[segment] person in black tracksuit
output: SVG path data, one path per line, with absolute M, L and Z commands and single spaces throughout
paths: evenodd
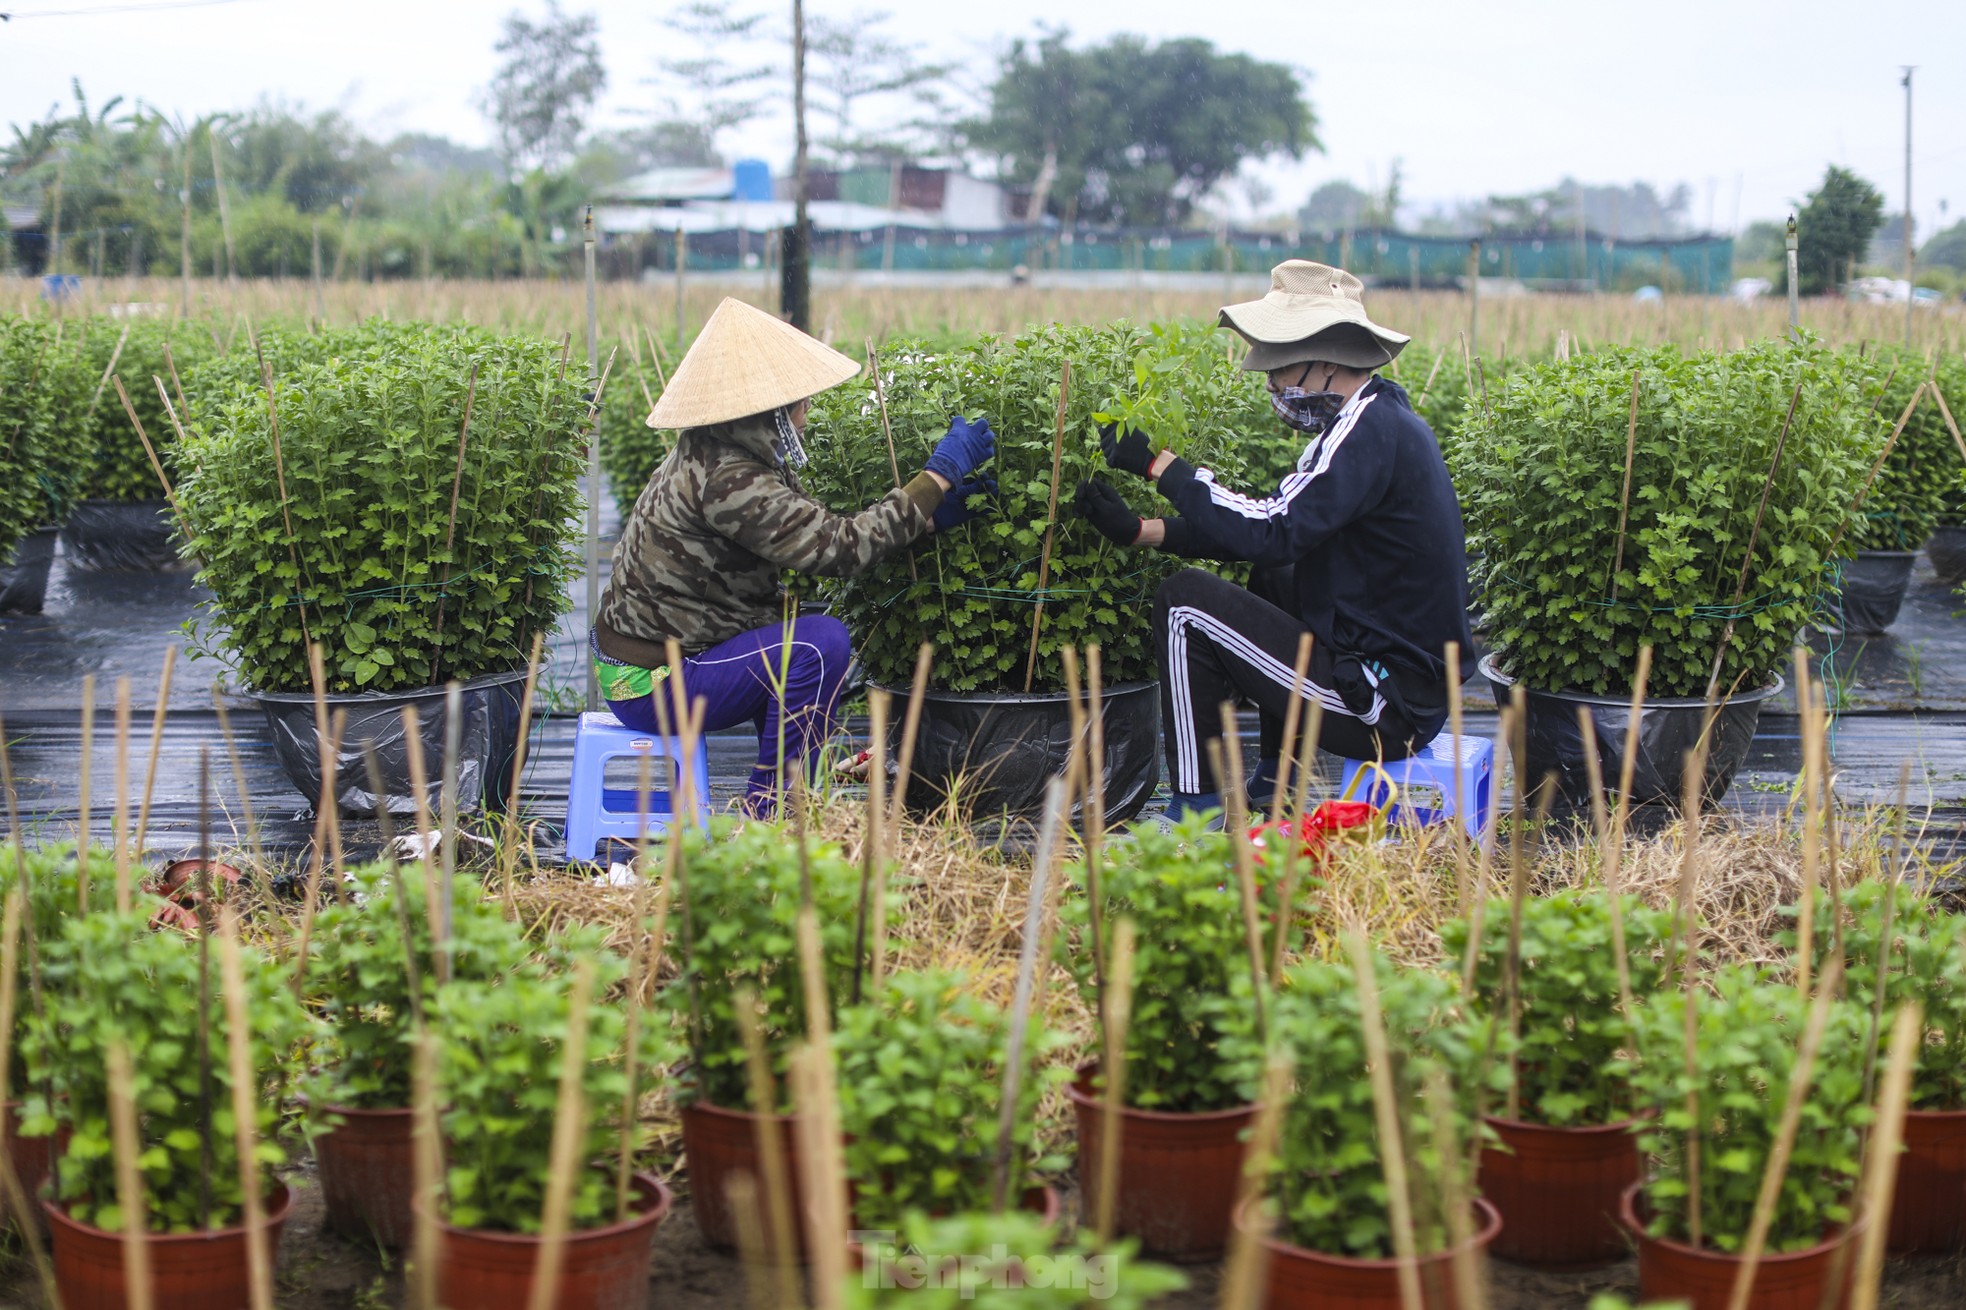
M 1136 431 L 1102 430 L 1108 466 L 1150 477 L 1175 513 L 1142 521 L 1103 480 L 1081 483 L 1077 508 L 1109 538 L 1122 544 L 1150 545 L 1185 558 L 1250 562 L 1267 598 L 1197 568 L 1167 578 L 1155 596 L 1155 634 L 1161 657 L 1163 730 L 1174 798 L 1169 817 L 1221 805 L 1206 743 L 1221 735 L 1221 702 L 1254 703 L 1265 722 L 1264 755 L 1281 746 L 1280 722 L 1297 687 L 1294 666 L 1303 633 L 1312 634 L 1311 661 L 1304 691 L 1323 705 L 1319 745 L 1351 759 L 1401 759 L 1430 743 L 1446 720 L 1445 645 L 1467 647 L 1465 541 L 1457 500 L 1436 440 L 1397 384 L 1373 374 L 1407 340 L 1365 319 L 1356 278 L 1325 266 L 1293 260 L 1277 269 L 1266 300 L 1224 310 L 1224 319 L 1253 342 L 1244 367 L 1266 371 L 1278 414 L 1309 437 L 1296 469 L 1268 496 L 1240 495 Z

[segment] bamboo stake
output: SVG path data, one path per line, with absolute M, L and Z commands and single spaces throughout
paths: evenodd
M 224 995 L 235 1146 L 247 1244 L 250 1295 L 253 1310 L 273 1310 L 272 1265 L 256 1151 L 257 1084 L 251 1063 L 249 1019 L 235 911 L 229 904 L 221 909 L 219 938 L 222 987 Z
M 145 784 L 141 799 L 132 853 L 135 858 L 141 858 L 145 843 L 161 745 L 166 720 L 177 647 L 173 643 L 165 651 L 154 713 Z M 123 889 L 119 888 L 119 912 L 127 912 L 128 905 L 122 898 Z
M 909 700 L 904 717 L 902 734 L 896 761 L 896 775 L 893 795 L 890 799 L 889 830 L 898 832 L 903 812 L 914 756 L 918 730 L 933 656 L 933 645 L 925 641 L 919 646 L 911 683 Z
M 289 505 L 289 497 L 284 475 L 284 457 L 272 375 L 262 353 L 259 360 L 263 391 L 266 399 L 269 418 L 269 429 L 282 517 L 290 561 L 295 570 L 295 588 L 301 588 L 303 577 Z M 305 603 L 299 603 L 297 610 L 304 641 L 311 645 L 313 640 L 308 630 Z
M 1611 833 L 1612 844 L 1606 866 L 1606 882 L 1608 890 L 1619 891 L 1623 846 L 1629 819 L 1630 804 L 1645 696 L 1654 649 L 1648 644 L 1639 648 L 1634 675 L 1632 694 L 1621 755 L 1618 798 Z
M 437 1310 L 440 1255 L 438 1212 L 443 1190 L 442 1140 L 437 1099 L 436 1040 L 418 1019 L 412 1049 L 413 1152 L 414 1218 L 414 1257 L 406 1273 L 411 1302 L 420 1310 Z M 402 900 L 399 881 L 398 900 Z
M 129 1051 L 121 1038 L 111 1038 L 106 1053 L 109 1102 L 118 1204 L 124 1222 L 121 1249 L 123 1272 L 130 1310 L 151 1310 L 155 1303 L 146 1235 L 147 1229 L 146 1207 L 138 1161 L 141 1150 L 135 1107 L 134 1079 Z
M 1300 870 L 1304 862 L 1301 837 L 1302 823 L 1306 817 L 1309 779 L 1312 775 L 1323 713 L 1322 701 L 1310 699 L 1301 737 L 1297 743 L 1297 764 L 1290 810 L 1296 825 L 1285 834 L 1282 855 L 1283 872 L 1278 897 L 1276 934 L 1268 977 L 1275 980 L 1283 974 L 1290 929 L 1296 918 L 1296 895 Z M 1307 695 L 1307 690 L 1300 680 L 1299 695 Z
M 1032 632 L 1023 687 L 1025 694 L 1031 691 L 1037 662 L 1044 605 L 1044 594 L 1048 586 L 1054 532 L 1056 524 L 1062 461 L 1062 452 L 1071 368 L 1069 358 L 1062 365 L 1052 458 L 1050 491 L 1045 534 L 1042 542 L 1036 601 L 1033 608 Z
M 1232 845 L 1252 988 L 1252 1000 L 1259 1034 L 1267 1033 L 1266 1007 L 1263 999 L 1266 988 L 1265 963 L 1251 849 L 1246 826 L 1239 803 L 1234 806 L 1224 823 Z M 1240 766 L 1240 746 L 1235 744 L 1235 717 L 1233 707 L 1225 701 L 1221 706 L 1225 737 L 1208 742 L 1208 754 L 1218 780 L 1224 780 L 1224 803 L 1240 800 L 1243 784 Z
M 324 871 L 324 827 L 331 822 L 330 816 L 334 809 L 333 795 L 336 784 L 336 762 L 346 724 L 346 711 L 338 708 L 331 722 L 327 738 L 330 749 L 323 754 L 323 796 L 321 806 L 317 811 L 315 832 L 304 891 L 301 922 L 298 930 L 292 986 L 297 997 L 303 996 L 313 923 L 318 909 Z M 380 784 L 379 765 L 371 769 L 373 783 Z M 385 831 L 385 851 L 393 863 L 393 853 L 387 850 L 390 835 Z M 337 879 L 340 875 L 340 866 L 328 866 Z M 386 806 L 378 811 L 386 815 Z
M 339 821 L 338 788 L 330 783 L 329 772 L 338 772 L 338 742 L 330 741 L 330 718 L 327 706 L 324 658 L 320 644 L 310 641 L 307 645 L 311 687 L 314 698 L 317 739 L 323 764 L 323 803 L 317 811 L 317 831 L 326 837 L 331 869 L 339 873 L 345 866 Z M 378 806 L 385 809 L 385 796 L 378 785 L 375 795 Z
M 1877 1310 L 1881 1289 L 1881 1276 L 1903 1138 L 1913 1060 L 1924 1034 L 1919 1004 L 1914 1000 L 1898 1010 L 1893 1026 L 1890 1057 L 1878 1103 L 1863 1188 L 1865 1222 L 1860 1241 L 1857 1269 L 1850 1291 L 1850 1310 Z
M 426 920 L 433 941 L 432 963 L 434 975 L 439 986 L 449 980 L 447 954 L 439 948 L 442 918 L 438 903 L 438 880 L 433 844 L 430 839 L 431 823 L 428 807 L 426 766 L 422 748 L 420 721 L 414 704 L 405 704 L 401 712 L 417 825 L 417 846 L 422 873 Z M 385 798 L 378 796 L 378 809 L 386 804 Z
M 119 376 L 114 379 L 115 388 L 120 401 L 137 434 L 168 501 L 180 532 L 189 540 L 191 534 L 189 525 L 176 498 L 174 489 L 149 438 L 128 397 L 122 380 Z
M 1372 954 L 1362 935 L 1353 928 L 1345 932 L 1345 946 L 1355 975 L 1359 998 L 1363 1039 L 1369 1063 L 1380 1157 L 1386 1183 L 1399 1289 L 1403 1310 L 1422 1310 L 1422 1296 L 1417 1264 L 1418 1256 L 1399 1104 L 1393 1082 L 1392 1058 L 1381 1011 Z
M 1517 800 L 1510 842 L 1510 910 L 1503 978 L 1510 1038 L 1509 1053 L 1509 1079 L 1505 1102 L 1507 1118 L 1513 1121 L 1520 1119 L 1520 1075 L 1518 1045 L 1521 1017 L 1522 932 L 1528 888 L 1528 871 L 1523 849 L 1524 833 L 1521 774 L 1519 770 L 1516 775 Z M 1511 691 L 1518 711 L 1515 722 L 1518 732 L 1523 732 L 1527 716 L 1523 709 L 1523 688 L 1519 682 Z M 1519 760 L 1527 757 L 1525 752 L 1517 755 Z
M 1910 400 L 1894 426 L 1884 446 L 1852 504 L 1849 516 L 1844 525 L 1840 527 L 1828 550 L 1824 552 L 1824 559 L 1833 559 L 1850 521 L 1854 521 L 1876 479 L 1881 472 L 1903 430 L 1925 391 L 1927 384 L 1921 383 L 1914 391 Z
M 1066 770 L 1066 776 L 1073 795 L 1082 797 L 1086 764 L 1085 753 L 1086 713 L 1081 700 L 1082 692 L 1077 651 L 1074 646 L 1067 644 L 1058 648 L 1064 677 L 1069 725 L 1069 742 Z
M 1472 1202 L 1463 1189 L 1463 1177 L 1452 1163 L 1443 1168 L 1440 1179 L 1443 1211 L 1450 1243 L 1451 1268 L 1458 1310 L 1487 1310 L 1487 1296 L 1483 1249 L 1476 1244 L 1472 1221 Z M 1457 1159 L 1450 1108 L 1453 1094 L 1444 1070 L 1435 1063 L 1425 1067 L 1425 1093 L 1431 1111 L 1432 1129 L 1440 1158 L 1450 1162 Z
M 199 831 L 196 904 L 198 985 L 196 1049 L 200 1154 L 199 1227 L 209 1229 L 213 1194 L 214 1142 L 212 1087 L 210 943 L 212 932 L 208 793 L 209 789 L 209 749 L 201 748 L 199 779 Z
M 870 748 L 867 797 L 866 830 L 863 838 L 861 882 L 855 933 L 854 972 L 851 1000 L 856 1005 L 863 999 L 863 971 L 868 968 L 866 952 L 870 912 L 876 916 L 877 955 L 884 954 L 885 897 L 875 897 L 874 884 L 884 880 L 883 831 L 885 814 L 885 769 L 882 754 L 887 724 L 888 694 L 875 687 L 867 689 Z M 875 966 L 875 986 L 879 986 L 879 969 Z
M 1896 927 L 1896 907 L 1902 878 L 1904 832 L 1911 760 L 1907 758 L 1901 762 L 1896 799 L 1894 833 L 1884 880 L 1884 903 L 1881 915 L 1879 938 L 1873 962 L 1873 994 L 1869 1028 L 1865 1051 L 1863 1088 L 1866 1101 L 1870 1100 L 1874 1085 L 1879 1040 L 1882 1035 L 1883 1010 Z
M 88 895 L 89 889 L 87 853 L 91 845 L 90 827 L 92 815 L 92 797 L 91 793 L 96 682 L 94 672 L 84 674 L 82 689 L 81 754 L 77 794 L 78 911 L 84 914 L 88 913 Z
M 1622 565 L 1628 522 L 1629 501 L 1632 484 L 1641 371 L 1635 369 L 1632 375 L 1627 446 L 1625 457 L 1618 529 L 1616 536 L 1616 546 L 1611 576 L 1610 599 L 1615 602 L 1619 596 L 1619 584 L 1618 575 Z
M 1697 858 L 1702 825 L 1701 810 L 1707 737 L 1703 735 L 1683 757 L 1682 813 L 1683 835 L 1680 877 L 1675 889 L 1673 914 L 1662 979 L 1669 978 L 1676 966 L 1684 979 L 1691 979 L 1697 954 L 1692 925 L 1697 915 L 1697 895 L 1699 872 Z M 1683 944 L 1684 958 L 1679 954 Z
M 812 1264 L 813 1302 L 817 1310 L 842 1310 L 848 1218 L 830 1050 L 810 1043 L 794 1054 L 792 1069 L 798 1091 L 799 1112 L 795 1124 L 803 1184 L 807 1192 L 805 1211 L 807 1248 Z
M 1770 1228 L 1830 1014 L 1840 963 L 1833 960 L 1824 975 L 1824 986 L 1812 1002 L 1803 1036 L 1787 1083 L 1782 1110 L 1769 1158 L 1765 1165 L 1747 1236 L 1740 1254 L 1727 1305 L 1729 1310 L 1746 1310 Z
M 1589 707 L 1580 705 L 1577 711 L 1589 786 L 1591 790 L 1593 820 L 1600 850 L 1608 852 L 1612 841 L 1604 796 L 1602 773 L 1594 722 Z M 1636 1014 L 1620 894 L 1613 880 L 1616 872 L 1607 865 L 1606 898 L 1612 933 L 1612 946 L 1619 990 L 1619 1009 L 1628 1023 Z M 1628 730 L 1628 736 L 1635 737 L 1636 733 Z
M 433 651 L 429 685 L 436 685 L 442 657 L 442 641 L 445 613 L 446 592 L 452 573 L 451 553 L 454 545 L 456 519 L 467 450 L 468 432 L 474 406 L 478 366 L 475 360 L 470 367 L 456 456 L 444 547 L 446 560 L 437 591 L 438 600 L 432 642 Z
M 898 458 L 886 404 L 884 383 L 874 343 L 870 337 L 866 342 L 868 366 L 872 378 L 894 484 L 898 490 L 904 485 L 898 465 Z M 908 557 L 911 581 L 919 581 L 919 571 L 911 548 Z
M 110 384 L 131 331 L 131 324 L 127 321 L 122 328 L 115 346 L 83 417 L 84 424 L 91 420 Z
M 1108 1249 L 1114 1236 L 1126 1070 L 1126 1037 L 1130 1022 L 1135 954 L 1135 930 L 1131 918 L 1121 918 L 1115 927 L 1108 990 L 1101 995 L 1104 1003 L 1104 1051 L 1101 1068 L 1105 1079 L 1105 1097 L 1100 1128 L 1095 1230 L 1097 1250 Z
M 1009 1025 L 993 1165 L 993 1212 L 1002 1213 L 1009 1203 L 1012 1139 L 1025 1058 L 1025 1043 L 1037 966 L 1038 946 L 1054 860 L 1069 799 L 1064 779 L 1055 777 L 1047 783 L 1046 800 L 1032 870 Z
M 624 1079 L 616 1162 L 615 1223 L 626 1221 L 631 1197 L 632 1164 L 640 1097 L 640 1028 L 646 979 L 643 969 L 649 954 L 637 943 L 633 953 L 634 962 L 629 993 L 624 999 L 624 1032 L 623 1045 Z M 644 754 L 639 761 L 637 789 L 637 837 L 634 859 L 635 896 L 634 931 L 638 935 L 645 931 L 648 898 L 647 853 L 652 766 L 651 756 Z
M 1468 937 L 1462 965 L 1462 989 L 1465 994 L 1473 994 L 1477 966 L 1485 933 L 1491 841 L 1478 846 Z M 1494 745 L 1495 759 L 1506 758 L 1513 733 L 1514 711 L 1513 706 L 1503 706 L 1499 713 Z M 1492 833 L 1499 821 L 1502 787 L 1499 777 L 1491 787 L 1487 829 Z
M 737 990 L 735 1010 L 740 1036 L 745 1050 L 755 1145 L 759 1154 L 766 1210 L 765 1244 L 779 1306 L 798 1305 L 796 1230 L 791 1211 L 792 1191 L 784 1157 L 777 1089 L 759 1022 L 759 1004 L 754 990 L 746 984 Z
M 747 1290 L 753 1310 L 776 1310 L 780 1307 L 799 1307 L 801 1304 L 795 1284 L 789 1300 L 773 1300 L 773 1285 L 762 1273 L 770 1259 L 759 1214 L 759 1189 L 756 1180 L 748 1172 L 734 1171 L 725 1182 L 726 1205 L 732 1218 L 740 1261 L 743 1267 Z
M 1465 823 L 1461 821 L 1466 812 L 1467 792 L 1465 753 L 1463 749 L 1464 712 L 1459 642 L 1450 640 L 1444 646 L 1449 704 L 1449 726 L 1454 754 L 1454 814 L 1457 822 L 1449 825 L 1454 856 L 1454 870 L 1457 902 L 1461 916 L 1465 918 L 1469 912 L 1468 859 L 1468 843 Z M 1302 689 L 1305 674 L 1300 670 L 1296 684 Z
M 0 928 L 0 1088 L 12 1088 L 11 1063 L 19 968 L 19 954 L 25 891 L 23 886 L 9 889 L 5 897 L 4 928 Z M 59 1299 L 41 1233 L 41 1220 L 13 1166 L 11 1152 L 0 1151 L 0 1185 L 8 1212 L 14 1216 L 15 1229 L 25 1243 L 48 1305 L 58 1305 Z M 23 840 L 16 826 L 16 841 Z M 11 1127 L 17 1132 L 19 1125 L 17 1121 Z
M 1738 608 L 1745 597 L 1746 587 L 1751 575 L 1760 530 L 1773 486 L 1792 426 L 1802 387 L 1799 382 L 1793 393 L 1760 496 L 1730 607 Z M 1739 617 L 1731 614 L 1724 626 L 1716 651 L 1705 699 L 1711 704 L 1716 699 L 1722 665 Z M 1832 549 L 1825 558 L 1834 558 Z
M 1289 1059 L 1281 1052 L 1272 1052 L 1266 1068 L 1264 1087 L 1252 1129 L 1244 1149 L 1238 1181 L 1229 1253 L 1222 1284 L 1221 1310 L 1256 1310 L 1261 1303 L 1268 1263 L 1267 1239 L 1272 1220 L 1260 1202 L 1287 1102 L 1292 1069 Z
M 1821 740 L 1814 714 L 1814 696 L 1809 673 L 1809 656 L 1806 648 L 1799 645 L 1794 649 L 1795 687 L 1803 739 L 1803 770 L 1804 810 L 1801 846 L 1802 888 L 1798 906 L 1796 980 L 1799 993 L 1805 1001 L 1810 997 L 1815 931 L 1814 913 L 1819 880 L 1820 839 L 1817 805 L 1821 774 Z
M 1305 687 L 1313 643 L 1312 634 L 1307 631 L 1300 636 L 1293 670 L 1292 695 L 1286 709 L 1274 791 L 1269 816 L 1270 825 L 1282 822 L 1284 805 L 1289 794 L 1290 773 L 1296 751 L 1297 735 L 1305 699 Z M 1458 722 L 1458 695 L 1453 702 Z
M 452 971 L 455 855 L 458 823 L 457 768 L 462 749 L 462 707 L 461 684 L 452 679 L 445 687 L 443 744 L 444 756 L 440 764 L 439 887 L 436 902 L 438 916 L 432 926 L 435 945 L 441 959 L 438 977 L 446 981 Z
M 1086 646 L 1086 681 L 1088 700 L 1088 768 L 1083 848 L 1088 914 L 1089 944 L 1096 967 L 1095 984 L 1103 1012 L 1104 975 L 1103 837 L 1105 828 L 1105 743 L 1103 723 L 1102 654 L 1099 644 L 1093 643 Z
M 247 827 L 247 840 L 256 866 L 265 867 L 266 860 L 260 837 L 260 833 L 242 760 L 218 684 L 215 679 L 212 690 L 214 708 Z
M 572 1187 L 583 1163 L 581 1159 L 589 1111 L 582 1081 L 587 1064 L 588 1012 L 594 978 L 592 961 L 584 956 L 574 961 L 553 1131 L 549 1151 L 550 1166 L 542 1211 L 540 1241 L 528 1298 L 528 1310 L 551 1310 L 561 1296 L 560 1278 L 570 1217 Z
M 545 633 L 543 629 L 535 632 L 528 660 L 527 674 L 520 706 L 518 732 L 515 744 L 510 785 L 503 812 L 500 846 L 500 878 L 505 911 L 508 919 L 516 913 L 513 896 L 513 883 L 517 861 L 518 819 L 521 789 L 528 750 L 534 697 L 536 693 Z
M 130 908 L 130 859 L 127 804 L 128 790 L 128 755 L 132 713 L 130 678 L 119 677 L 116 684 L 115 736 L 116 750 L 114 774 L 115 794 L 112 822 L 115 859 L 115 904 L 119 914 L 127 914 Z

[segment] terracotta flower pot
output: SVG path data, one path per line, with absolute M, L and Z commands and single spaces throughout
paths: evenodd
M 763 1164 L 757 1148 L 755 1124 L 759 1116 L 748 1112 L 725 1109 L 700 1100 L 684 1106 L 680 1114 L 691 1203 L 699 1230 L 706 1243 L 720 1250 L 734 1250 L 738 1242 L 726 1190 L 730 1178 L 740 1173 L 750 1175 L 763 1191 Z M 769 1115 L 777 1126 L 788 1184 L 794 1197 L 800 1193 L 793 1116 Z M 773 1239 L 770 1211 L 767 1207 L 761 1221 L 767 1250 L 781 1249 Z M 797 1230 L 792 1236 L 795 1247 L 803 1254 L 803 1234 Z M 795 1231 L 799 1228 L 796 1203 L 789 1206 Z
M 1480 1160 L 1479 1189 L 1501 1215 L 1505 1224 L 1491 1251 L 1498 1258 L 1551 1269 L 1588 1268 L 1614 1262 L 1627 1255 L 1629 1247 L 1616 1219 L 1622 1192 L 1639 1179 L 1640 1159 L 1630 1120 L 1604 1126 L 1556 1127 L 1491 1117 L 1485 1121 L 1497 1132 L 1505 1149 L 1485 1148 Z
M 24 1137 L 19 1134 L 19 1115 L 23 1103 L 18 1100 L 8 1100 L 0 1104 L 0 1137 L 23 1191 L 32 1202 L 52 1171 L 52 1139 L 48 1137 Z
M 1908 1111 L 1905 1123 L 1905 1153 L 1899 1160 L 1887 1247 L 1894 1253 L 1912 1254 L 1952 1252 L 1966 1244 L 1966 1110 L 1950 1111 Z
M 562 1251 L 562 1264 L 551 1302 L 556 1310 L 638 1310 L 647 1305 L 654 1233 L 673 1205 L 673 1195 L 656 1177 L 640 1172 L 631 1179 L 635 1198 L 629 1218 L 620 1223 L 568 1233 Z M 439 1280 L 442 1305 L 496 1310 L 527 1305 L 541 1244 L 539 1236 L 456 1227 L 440 1221 Z
M 414 1189 L 413 1133 L 415 1112 L 408 1108 L 366 1109 L 328 1106 L 325 1113 L 342 1119 L 342 1124 L 316 1139 L 315 1155 L 325 1203 L 327 1227 L 343 1236 L 359 1242 L 373 1241 L 390 1248 L 407 1247 L 414 1234 L 414 1220 L 411 1205 Z
M 1147 1255 L 1180 1262 L 1217 1260 L 1227 1244 L 1243 1158 L 1242 1134 L 1254 1118 L 1257 1106 L 1245 1105 L 1225 1110 L 1194 1113 L 1172 1113 L 1121 1107 L 1114 1215 L 1118 1234 L 1139 1238 Z M 1092 1085 L 1092 1070 L 1087 1067 L 1067 1090 L 1076 1112 L 1079 1184 L 1086 1223 L 1097 1214 L 1106 1103 Z
M 1646 1234 L 1642 1217 L 1642 1183 L 1633 1183 L 1620 1198 L 1619 1221 L 1636 1243 L 1641 1301 L 1683 1301 L 1690 1310 L 1727 1310 L 1740 1257 Z M 1799 1251 L 1763 1253 L 1747 1301 L 1747 1310 L 1821 1310 L 1840 1248 L 1855 1231 L 1855 1226 L 1839 1231 L 1824 1241 Z M 1832 1304 L 1841 1308 L 1847 1296 L 1849 1271 L 1846 1260 L 1845 1283 Z
M 1402 1310 L 1398 1259 L 1362 1259 L 1331 1255 L 1303 1248 L 1275 1238 L 1264 1238 L 1268 1261 L 1264 1298 L 1265 1310 Z M 1452 1266 L 1457 1247 L 1417 1259 L 1424 1310 L 1462 1310 L 1454 1289 Z M 1468 1246 L 1477 1251 L 1487 1250 L 1504 1227 L 1502 1218 L 1490 1203 L 1479 1199 L 1474 1202 L 1478 1227 Z M 1238 1212 L 1237 1222 L 1246 1227 L 1251 1220 L 1248 1206 Z
M 144 1239 L 152 1278 L 154 1310 L 242 1310 L 251 1304 L 247 1228 L 243 1225 L 197 1233 L 147 1233 Z M 46 1199 L 41 1203 L 51 1228 L 54 1275 L 64 1310 L 121 1310 L 133 1303 L 124 1276 L 122 1233 L 98 1229 L 71 1218 L 59 1204 Z M 291 1205 L 291 1195 L 284 1184 L 276 1183 L 267 1198 L 265 1225 L 270 1252 L 277 1254 L 281 1233 Z

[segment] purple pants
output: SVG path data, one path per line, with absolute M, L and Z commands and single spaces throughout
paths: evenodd
M 774 812 L 778 787 L 781 731 L 785 761 L 804 761 L 808 770 L 833 729 L 841 688 L 849 664 L 849 639 L 845 624 L 826 615 L 798 616 L 788 637 L 783 623 L 751 630 L 683 660 L 685 685 L 689 699 L 705 701 L 705 731 L 716 731 L 750 721 L 758 730 L 758 755 L 747 786 L 746 810 L 765 817 Z M 629 700 L 609 700 L 610 709 L 623 724 L 640 732 L 659 732 L 652 695 Z M 657 694 L 669 694 L 666 683 L 657 683 Z M 783 676 L 782 700 L 776 685 Z

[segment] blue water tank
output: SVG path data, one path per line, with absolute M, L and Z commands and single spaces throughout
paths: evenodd
M 769 201 L 773 199 L 772 179 L 768 163 L 760 159 L 739 159 L 733 165 L 733 199 L 744 201 Z

